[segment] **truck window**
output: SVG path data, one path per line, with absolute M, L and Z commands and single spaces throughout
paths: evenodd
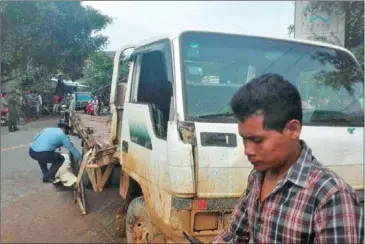
M 173 92 L 172 91 L 172 84 L 167 77 L 167 68 L 162 51 L 154 51 L 142 55 L 141 68 L 138 82 L 137 101 L 139 103 L 149 103 L 152 107 L 152 118 L 156 135 L 158 137 L 162 139 L 166 139 L 167 133 L 167 123 L 169 119 L 170 107 L 170 103 Z
M 303 107 L 303 125 L 349 126 L 363 126 L 364 120 L 364 115 L 362 103 L 364 95 L 364 78 L 360 67 L 352 56 L 343 50 L 339 49 L 266 38 L 205 33 L 188 32 L 182 35 L 181 48 L 182 57 L 183 83 L 185 94 L 185 115 L 188 120 L 221 120 L 222 116 L 214 118 L 199 118 L 200 116 L 230 112 L 229 102 L 235 91 L 249 80 L 265 73 L 278 73 L 295 85 L 301 94 Z M 236 118 L 226 117 L 222 119 L 234 122 Z

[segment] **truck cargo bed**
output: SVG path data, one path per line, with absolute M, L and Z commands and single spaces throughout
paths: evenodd
M 82 138 L 84 143 L 86 143 L 87 148 L 95 147 L 98 149 L 103 149 L 111 146 L 109 141 L 110 135 L 111 123 L 110 116 L 94 116 L 88 115 L 82 112 L 75 112 L 70 118 L 72 126 L 76 131 L 78 135 Z

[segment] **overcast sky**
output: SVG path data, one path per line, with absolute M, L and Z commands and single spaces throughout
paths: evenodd
M 150 1 L 146 2 L 142 1 L 88 1 L 83 4 L 91 6 L 110 16 L 114 19 L 113 23 L 105 29 L 104 34 L 109 36 L 109 44 L 105 50 L 117 50 L 124 45 L 165 33 L 171 33 L 181 29 L 198 28 L 232 31 L 264 36 L 277 37 L 287 37 L 287 27 L 294 22 L 294 5 L 292 1 L 259 1 L 255 2 L 251 1 L 181 1 Z

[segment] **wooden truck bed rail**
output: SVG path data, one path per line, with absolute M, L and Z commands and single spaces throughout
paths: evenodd
M 83 161 L 85 165 L 82 168 L 82 173 L 79 172 L 79 176 L 83 174 L 85 170 L 95 192 L 100 192 L 103 190 L 106 180 L 110 175 L 114 166 L 119 163 L 117 149 L 119 145 L 114 145 L 109 141 L 110 136 L 111 122 L 109 116 L 92 116 L 77 112 L 70 117 L 70 122 L 74 132 L 76 134 L 83 140 L 83 147 L 84 157 Z M 107 167 L 103 175 L 102 173 L 101 167 Z M 80 188 L 81 181 L 77 181 L 77 188 Z M 93 152 L 91 153 L 85 153 L 87 152 Z
M 71 124 L 76 132 L 86 145 L 87 149 L 91 148 L 102 149 L 111 145 L 109 141 L 111 124 L 109 116 L 91 116 L 86 114 L 80 113 L 76 113 L 70 117 Z

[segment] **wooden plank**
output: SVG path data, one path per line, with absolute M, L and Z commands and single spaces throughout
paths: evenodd
M 96 170 L 95 168 L 96 176 L 96 184 L 97 182 L 96 187 L 97 185 L 98 192 L 99 192 L 103 191 L 100 189 L 100 183 L 102 179 L 102 175 L 101 168 L 97 168 Z
M 89 156 L 94 150 L 92 149 L 90 149 L 84 156 L 79 170 L 76 182 L 77 187 L 79 187 L 80 181 L 82 177 L 82 175 L 87 163 L 88 163 L 89 159 L 90 159 Z
M 97 164 L 89 164 L 85 167 L 88 169 L 94 169 L 102 167 L 101 166 Z
M 77 195 L 76 200 L 80 208 L 83 215 L 86 215 L 86 211 L 79 196 L 78 197 Z
M 93 188 L 94 192 L 98 192 L 97 186 L 97 182 L 95 176 L 95 169 L 86 169 L 86 171 L 90 180 L 91 184 Z
M 121 166 L 120 179 L 120 185 L 119 190 L 120 196 L 125 199 L 127 198 L 128 191 L 130 182 L 130 176 L 123 172 Z
M 114 164 L 109 164 L 101 179 L 101 180 L 98 184 L 100 190 L 102 191 L 107 180 L 111 174 L 114 167 Z

